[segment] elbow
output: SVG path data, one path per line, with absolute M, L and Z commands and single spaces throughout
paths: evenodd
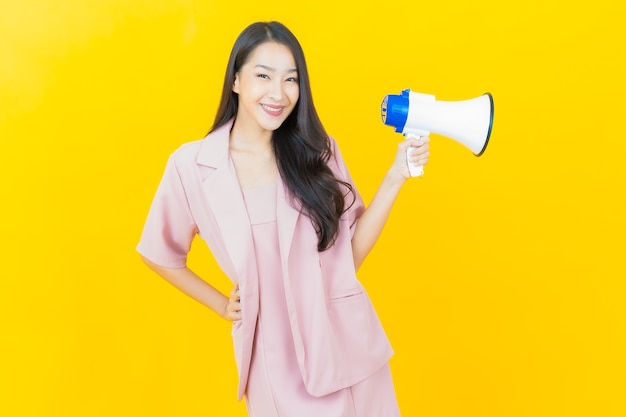
M 161 275 L 162 272 L 165 267 L 159 265 L 149 259 L 143 255 L 139 255 L 143 263 L 148 266 L 148 268 L 157 273 Z
M 155 264 L 143 255 L 140 255 L 140 258 L 144 264 L 145 264 L 149 267 L 152 267 L 152 265 L 156 265 Z
M 158 264 L 143 255 L 140 255 L 141 260 L 153 271 L 157 273 L 158 275 L 165 276 L 177 270 L 186 269 L 186 266 L 176 267 L 171 267 Z

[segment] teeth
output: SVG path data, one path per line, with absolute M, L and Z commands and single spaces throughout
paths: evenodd
M 283 109 L 281 108 L 276 108 L 265 105 L 262 105 L 265 110 L 271 112 L 277 113 L 281 111 Z

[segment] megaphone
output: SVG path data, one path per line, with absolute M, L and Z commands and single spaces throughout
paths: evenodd
M 402 91 L 400 95 L 388 95 L 384 97 L 381 106 L 381 115 L 383 123 L 395 127 L 395 132 L 400 132 L 407 137 L 429 136 L 431 132 L 445 136 L 455 140 L 471 150 L 477 156 L 482 155 L 487 147 L 492 129 L 494 114 L 494 102 L 491 93 L 486 93 L 476 98 L 460 101 L 437 101 L 434 95 L 415 92 L 407 89 Z M 408 163 L 411 176 L 423 176 L 423 167 Z M 407 151 L 407 158 L 411 149 L 410 147 Z

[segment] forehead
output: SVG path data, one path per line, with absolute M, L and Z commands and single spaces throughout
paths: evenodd
M 244 66 L 254 67 L 258 65 L 261 65 L 275 69 L 278 71 L 284 71 L 297 69 L 295 59 L 292 52 L 286 45 L 275 42 L 264 42 L 255 48 L 251 53 L 246 63 Z

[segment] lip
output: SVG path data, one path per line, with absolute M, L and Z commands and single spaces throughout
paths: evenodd
M 279 106 L 273 105 L 261 104 L 261 106 L 264 112 L 271 116 L 280 116 L 283 112 L 285 108 L 285 106 Z

